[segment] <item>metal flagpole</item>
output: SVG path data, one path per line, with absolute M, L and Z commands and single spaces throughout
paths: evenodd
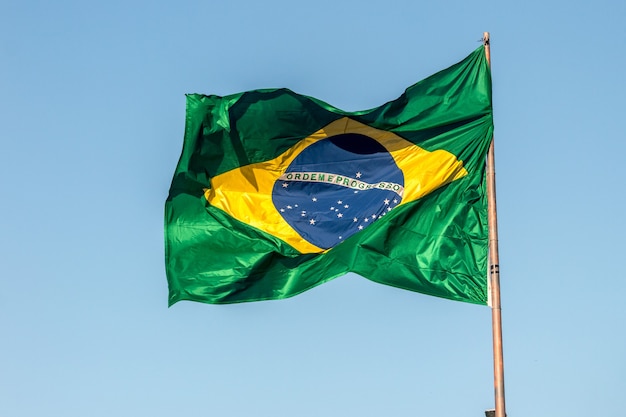
M 487 181 L 488 209 L 489 244 L 489 265 L 491 297 L 493 340 L 494 364 L 494 384 L 495 406 L 495 417 L 505 417 L 504 367 L 503 362 L 502 328 L 501 311 L 499 265 L 496 199 L 495 172 L 494 139 L 492 138 L 487 157 L 487 167 L 486 171 Z M 484 32 L 483 37 L 483 41 L 487 62 L 491 67 L 490 48 L 490 37 L 489 32 Z

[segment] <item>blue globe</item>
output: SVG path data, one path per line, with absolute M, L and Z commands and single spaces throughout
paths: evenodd
M 307 147 L 294 159 L 282 177 L 274 183 L 272 194 L 273 204 L 288 224 L 304 239 L 312 244 L 328 250 L 382 218 L 402 201 L 402 195 L 404 184 L 404 176 L 392 157 L 382 145 L 371 137 L 354 133 L 344 133 L 321 140 Z

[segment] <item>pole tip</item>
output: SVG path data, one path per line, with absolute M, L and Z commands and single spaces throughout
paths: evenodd
M 490 36 L 489 32 L 484 32 L 483 35 L 483 44 L 485 45 L 489 45 L 490 40 Z

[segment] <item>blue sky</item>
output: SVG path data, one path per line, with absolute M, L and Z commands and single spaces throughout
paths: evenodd
M 625 274 L 622 265 L 626 233 L 623 158 L 626 151 L 625 96 L 626 3 L 620 1 L 432 2 L 406 1 L 177 1 L 8 1 L 0 5 L 0 284 L 0 414 L 4 416 L 303 416 L 480 416 L 493 405 L 490 309 L 484 307 L 439 299 L 379 285 L 351 274 L 288 300 L 224 306 L 182 302 L 168 309 L 163 257 L 163 206 L 183 140 L 185 93 L 228 94 L 256 88 L 286 87 L 351 111 L 371 108 L 398 97 L 407 86 L 464 58 L 478 46 L 483 31 L 491 31 L 496 135 L 496 152 L 507 408 L 509 416 L 557 416 L 622 415 L 626 385 Z

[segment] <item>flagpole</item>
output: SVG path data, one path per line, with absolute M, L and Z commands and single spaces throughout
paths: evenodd
M 494 362 L 494 384 L 495 406 L 495 417 L 506 417 L 504 383 L 504 376 L 501 310 L 499 264 L 497 220 L 496 199 L 495 172 L 494 139 L 492 138 L 487 157 L 487 167 L 486 171 L 487 181 L 488 209 L 489 247 L 490 282 L 491 296 L 493 342 Z M 483 37 L 483 41 L 487 62 L 491 67 L 490 46 L 490 37 L 489 32 L 484 32 Z

